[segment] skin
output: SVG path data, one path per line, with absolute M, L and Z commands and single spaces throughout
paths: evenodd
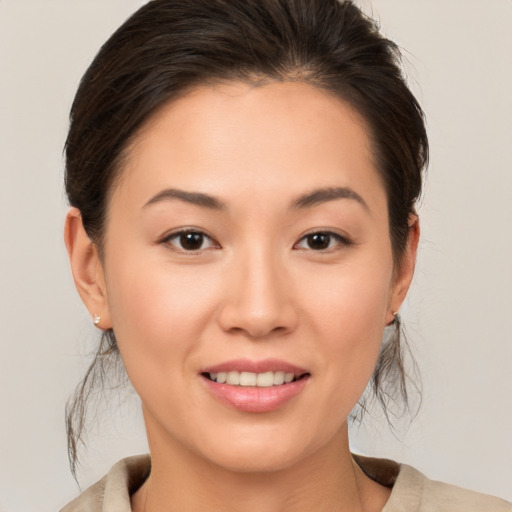
M 127 373 L 141 399 L 152 458 L 152 475 L 132 499 L 133 510 L 292 511 L 381 511 L 391 492 L 365 476 L 353 461 L 349 450 L 346 418 L 359 399 L 374 369 L 384 329 L 403 302 L 412 278 L 419 234 L 418 220 L 411 216 L 409 241 L 400 268 L 394 267 L 389 231 L 386 193 L 373 162 L 366 124 L 348 104 L 307 84 L 271 83 L 258 87 L 235 83 L 199 87 L 165 107 L 153 117 L 137 137 L 110 199 L 102 259 L 84 231 L 79 212 L 71 208 L 66 221 L 65 237 L 76 285 L 90 313 L 101 315 L 100 329 L 114 328 Z M 224 405 L 209 392 L 200 373 L 205 367 L 240 358 L 255 360 L 277 358 L 306 369 L 310 375 L 302 391 L 278 410 L 252 414 Z M 293 206 L 297 199 L 318 189 L 347 188 L 359 196 L 334 198 L 298 208 Z M 224 204 L 220 210 L 160 194 L 169 189 L 208 194 Z M 200 250 L 185 252 L 174 233 L 186 227 L 206 234 Z M 325 250 L 312 247 L 308 233 L 333 232 Z

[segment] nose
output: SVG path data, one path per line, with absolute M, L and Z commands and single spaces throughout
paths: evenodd
M 223 302 L 219 313 L 218 320 L 221 328 L 227 332 L 242 334 L 251 339 L 260 339 L 287 334 L 295 329 L 299 316 L 295 306 L 292 281 L 283 263 L 273 254 L 265 254 L 261 251 L 241 257 L 230 265 L 228 272 Z

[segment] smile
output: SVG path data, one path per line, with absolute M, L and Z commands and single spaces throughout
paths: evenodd
M 218 400 L 229 407 L 248 413 L 261 413 L 270 412 L 281 408 L 291 401 L 305 390 L 311 377 L 310 372 L 281 360 L 267 360 L 261 361 L 237 360 L 223 363 L 209 368 L 205 368 L 200 373 L 207 390 Z
M 251 387 L 266 387 L 279 386 L 290 383 L 305 375 L 296 375 L 292 372 L 278 371 L 269 371 L 261 373 L 257 373 L 245 371 L 230 371 L 228 372 L 213 372 L 206 374 L 207 378 L 214 382 L 221 384 L 225 383 L 232 386 Z

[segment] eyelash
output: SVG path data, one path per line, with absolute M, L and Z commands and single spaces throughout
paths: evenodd
M 206 248 L 192 249 L 187 249 L 183 247 L 178 247 L 173 244 L 171 240 L 178 240 L 182 237 L 186 235 L 197 235 L 201 236 L 203 241 L 201 244 L 202 247 L 204 240 L 210 240 L 211 244 L 218 246 L 216 248 L 220 248 L 220 244 L 219 244 L 211 237 L 201 230 L 188 228 L 190 229 L 183 229 L 165 236 L 160 243 L 170 245 L 174 247 L 177 252 L 181 252 L 192 255 L 199 254 L 204 251 L 210 249 L 211 247 Z
M 328 247 L 316 250 L 311 248 L 299 248 L 302 250 L 310 250 L 314 252 L 323 253 L 327 253 L 332 252 L 338 247 L 347 247 L 353 245 L 353 242 L 347 237 L 331 231 L 325 230 L 320 230 L 318 231 L 310 232 L 302 237 L 294 246 L 294 248 L 298 247 L 303 241 L 307 241 L 309 237 L 320 236 L 325 236 L 329 238 Z M 332 241 L 336 242 L 335 246 L 331 246 Z
M 170 234 L 161 239 L 160 243 L 173 246 L 177 252 L 182 252 L 186 254 L 195 255 L 207 250 L 221 248 L 220 244 L 203 231 L 196 229 L 184 229 Z M 319 230 L 307 234 L 300 238 L 298 242 L 294 244 L 293 248 L 299 250 L 311 250 L 312 252 L 325 253 L 333 252 L 337 246 L 342 246 L 347 247 L 353 245 L 352 241 L 346 237 L 334 232 L 325 230 Z M 197 249 L 187 249 L 183 247 L 179 247 L 171 242 L 187 235 L 197 235 L 201 237 L 201 247 Z M 316 249 L 309 247 L 300 247 L 300 244 L 309 240 L 311 243 L 311 237 L 322 236 L 328 237 L 328 246 L 324 248 Z M 201 248 L 205 240 L 211 241 L 211 247 Z M 337 243 L 333 246 L 331 244 L 332 240 Z

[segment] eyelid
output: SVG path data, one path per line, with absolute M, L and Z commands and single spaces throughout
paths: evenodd
M 196 255 L 208 250 L 213 249 L 217 249 L 221 248 L 220 244 L 210 235 L 202 229 L 193 227 L 183 227 L 167 233 L 159 239 L 158 243 L 169 246 L 176 252 L 185 254 Z M 210 240 L 211 244 L 209 247 L 201 249 L 193 250 L 189 250 L 182 248 L 180 248 L 170 242 L 173 239 L 179 238 L 182 235 L 187 233 L 201 234 L 205 238 Z
M 187 227 L 179 228 L 166 234 L 159 239 L 158 243 L 167 245 L 177 252 L 187 254 L 196 255 L 208 250 L 221 248 L 220 244 L 209 234 L 205 230 L 191 226 Z M 333 229 L 316 229 L 302 235 L 293 247 L 294 249 L 305 250 L 321 253 L 330 252 L 340 247 L 347 247 L 354 244 L 353 240 L 348 236 L 332 230 Z M 178 238 L 182 235 L 188 233 L 199 234 L 211 242 L 209 247 L 195 250 L 188 250 L 184 248 L 180 248 L 170 242 L 171 240 Z M 298 246 L 309 237 L 318 234 L 322 234 L 330 237 L 336 241 L 335 247 L 329 247 L 325 249 L 320 249 L 316 250 L 311 248 L 302 247 Z
M 342 234 L 331 229 L 316 229 L 307 233 L 306 233 L 294 244 L 294 248 L 298 248 L 300 250 L 307 250 L 312 252 L 321 253 L 330 252 L 340 247 L 346 247 L 354 245 L 354 241 L 347 235 Z M 316 234 L 322 234 L 327 235 L 335 239 L 337 243 L 335 247 L 329 247 L 325 249 L 321 249 L 317 250 L 309 248 L 298 247 L 300 243 L 306 240 L 310 236 L 314 235 Z

